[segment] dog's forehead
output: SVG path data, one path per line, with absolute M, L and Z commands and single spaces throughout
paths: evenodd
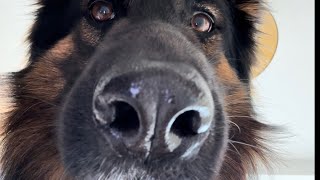
M 144 19 L 146 18 L 153 19 L 161 19 L 166 21 L 175 22 L 181 20 L 186 20 L 186 18 L 193 14 L 196 9 L 200 11 L 204 10 L 209 12 L 215 16 L 223 16 L 224 12 L 222 9 L 224 9 L 225 1 L 223 0 L 123 0 L 119 0 L 114 2 L 119 2 L 124 5 L 127 9 L 127 15 L 130 17 L 134 16 L 135 17 L 140 17 Z
M 187 1 L 185 0 L 151 0 L 153 1 L 147 0 L 130 0 L 127 2 L 127 6 L 130 14 L 135 15 L 137 15 L 152 16 L 161 14 L 164 17 L 169 15 L 170 14 L 176 13 L 182 10 L 183 9 L 185 9 Z
M 196 4 L 203 4 L 212 5 L 216 2 L 213 0 L 125 0 L 124 3 L 132 13 L 154 14 L 160 13 L 165 14 L 174 13 L 178 13 L 182 11 L 188 11 L 188 9 Z
M 158 5 L 163 6 L 174 5 L 185 4 L 187 2 L 194 2 L 197 0 L 151 0 L 153 1 L 147 0 L 124 0 L 124 4 L 128 5 L 129 6 L 135 5 L 136 4 L 141 5 L 145 5 L 149 6 Z

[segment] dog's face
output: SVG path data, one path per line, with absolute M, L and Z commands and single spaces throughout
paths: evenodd
M 18 108 L 29 107 L 31 112 L 22 113 L 24 120 L 8 119 L 7 156 L 5 163 L 13 168 L 5 168 L 7 177 L 29 177 L 92 179 L 204 179 L 216 178 L 227 179 L 243 179 L 250 170 L 250 164 L 257 155 L 261 155 L 259 131 L 265 126 L 254 120 L 254 114 L 250 100 L 250 68 L 254 59 L 254 28 L 260 8 L 260 2 L 256 0 L 82 0 L 43 0 L 34 26 L 30 34 L 31 50 L 30 65 L 24 70 L 14 75 L 15 94 L 17 99 Z M 13 152 L 15 140 L 23 140 L 19 148 L 28 147 L 26 152 L 19 156 L 18 151 Z M 10 158 L 15 164 L 9 162 Z

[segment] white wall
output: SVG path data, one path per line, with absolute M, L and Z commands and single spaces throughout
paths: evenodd
M 280 125 L 284 125 L 290 133 L 285 135 L 289 137 L 282 140 L 283 144 L 277 145 L 281 151 L 284 158 L 287 159 L 287 166 L 279 167 L 278 171 L 281 173 L 294 173 L 296 172 L 310 174 L 314 174 L 314 125 L 315 115 L 314 108 L 315 104 L 314 79 L 315 58 L 314 39 L 314 0 L 304 0 L 303 2 L 299 0 L 271 0 L 270 5 L 278 25 L 279 31 L 279 44 L 278 49 L 273 61 L 263 74 L 258 77 L 254 84 L 259 95 L 257 99 L 260 112 L 268 122 Z M 291 171 L 295 168 L 295 172 Z
M 314 0 L 308 0 L 270 0 L 270 7 L 272 10 L 279 27 L 279 47 L 274 60 L 264 73 L 263 73 L 256 79 L 254 84 L 257 90 L 258 94 L 256 99 L 259 110 L 266 121 L 278 124 L 285 125 L 288 129 L 291 137 L 283 140 L 284 143 L 277 146 L 284 155 L 286 166 L 280 166 L 276 168 L 276 173 L 298 175 L 296 174 L 310 175 L 314 173 L 314 70 Z M 25 53 L 26 47 L 24 44 L 25 35 L 32 20 L 32 0 L 15 0 L 13 1 L 1 0 L 0 11 L 0 49 L 1 53 L 0 66 L 0 73 L 15 71 L 21 67 L 22 61 L 26 58 Z M 293 177 L 278 176 L 275 180 L 282 179 L 293 179 Z M 307 180 L 307 177 L 300 176 L 295 179 Z
M 1 53 L 0 66 L 0 73 L 6 72 L 10 72 L 15 71 L 21 67 L 22 61 L 26 59 L 25 53 L 27 46 L 24 42 L 26 38 L 26 33 L 28 30 L 33 18 L 32 13 L 34 6 L 30 5 L 34 2 L 31 0 L 16 0 L 10 1 L 4 0 L 0 0 L 0 21 L 1 25 L 0 30 L 0 49 Z

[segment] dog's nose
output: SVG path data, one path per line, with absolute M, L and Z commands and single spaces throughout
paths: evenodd
M 134 71 L 109 75 L 102 78 L 94 94 L 93 105 L 94 116 L 101 133 L 120 156 L 124 154 L 158 157 L 168 154 L 173 154 L 182 158 L 189 158 L 196 154 L 209 133 L 214 116 L 214 106 L 212 96 L 208 86 L 202 76 L 194 70 L 190 68 L 183 68 L 179 67 L 179 72 L 172 68 L 151 68 L 140 71 Z

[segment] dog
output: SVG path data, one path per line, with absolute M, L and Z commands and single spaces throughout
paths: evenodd
M 29 64 L 22 70 L 6 76 L 11 86 L 13 105 L 4 122 L 3 154 L 1 163 L 3 180 L 11 180 L 50 179 L 54 180 L 79 179 L 134 180 L 175 180 L 179 179 L 188 180 L 245 180 L 251 175 L 255 175 L 260 162 L 268 164 L 270 148 L 266 144 L 267 136 L 274 128 L 258 121 L 251 98 L 251 72 L 255 63 L 260 60 L 255 58 L 257 25 L 264 6 L 262 0 L 38 0 L 35 20 L 29 35 L 30 51 Z

